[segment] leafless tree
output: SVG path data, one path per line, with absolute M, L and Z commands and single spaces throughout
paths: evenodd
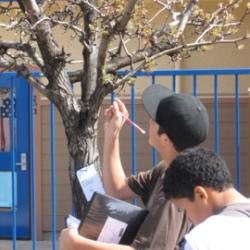
M 0 24 L 0 29 L 12 34 L 13 40 L 6 35 L 0 35 L 0 68 L 7 70 L 14 70 L 27 79 L 29 83 L 55 104 L 61 116 L 65 130 L 70 158 L 69 171 L 73 194 L 73 199 L 76 205 L 78 217 L 82 214 L 85 202 L 76 177 L 76 171 L 83 166 L 91 164 L 99 164 L 99 155 L 97 145 L 97 124 L 101 105 L 105 96 L 128 82 L 137 71 L 149 68 L 151 62 L 164 55 L 174 61 L 190 56 L 192 52 L 214 44 L 233 43 L 240 49 L 242 41 L 250 37 L 250 35 L 239 33 L 240 26 L 245 21 L 249 14 L 250 4 L 245 1 L 235 0 L 224 1 L 219 4 L 213 1 L 213 9 L 209 12 L 200 7 L 198 0 L 70 0 L 66 1 L 52 0 L 20 0 L 14 1 L 10 0 L 0 4 L 1 19 Z M 58 27 L 73 34 L 72 39 L 77 39 L 81 45 L 81 70 L 67 71 L 69 65 L 77 62 L 71 56 L 66 46 L 59 45 L 54 32 Z M 27 65 L 35 65 L 42 73 L 47 82 L 42 81 L 33 77 Z M 75 94 L 72 85 L 80 81 L 81 91 L 80 97 Z M 124 75 L 117 74 L 117 70 L 126 68 L 130 70 Z M 241 13 L 236 16 L 235 12 L 241 8 Z

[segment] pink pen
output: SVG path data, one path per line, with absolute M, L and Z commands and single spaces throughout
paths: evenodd
M 126 121 L 139 130 L 142 134 L 146 134 L 146 131 L 143 129 L 129 118 L 125 115 L 126 114 L 121 113 L 122 115 L 126 120 Z

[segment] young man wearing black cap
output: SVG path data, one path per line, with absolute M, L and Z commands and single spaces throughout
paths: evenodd
M 189 225 L 184 213 L 177 210 L 169 201 L 165 199 L 162 189 L 162 177 L 168 165 L 175 159 L 179 152 L 187 148 L 199 145 L 207 138 L 209 122 L 207 110 L 197 97 L 187 94 L 176 94 L 167 88 L 160 85 L 152 85 L 143 92 L 142 99 L 145 109 L 150 116 L 149 129 L 149 144 L 157 149 L 160 154 L 163 161 L 151 170 L 139 173 L 135 176 L 126 177 L 120 160 L 119 141 L 119 135 L 125 120 L 122 113 L 128 116 L 128 112 L 125 106 L 118 98 L 106 113 L 104 148 L 103 165 L 103 175 L 105 191 L 110 195 L 120 199 L 141 198 L 148 210 L 149 214 L 142 225 L 132 245 L 128 246 L 102 243 L 87 239 L 78 235 L 77 230 L 73 229 L 67 229 L 62 232 L 62 250 L 76 250 L 80 249 L 91 250 L 103 249 L 129 250 L 139 249 L 162 250 L 171 250 L 178 249 L 180 242 L 189 229 Z
M 185 150 L 174 159 L 167 170 L 163 182 L 163 189 L 167 199 L 172 201 L 176 207 L 185 211 L 189 220 L 196 226 L 185 237 L 186 242 L 184 248 L 186 250 L 223 250 L 250 249 L 249 231 L 250 225 L 250 200 L 245 197 L 234 188 L 232 179 L 228 168 L 224 160 L 213 152 L 207 149 L 198 147 Z

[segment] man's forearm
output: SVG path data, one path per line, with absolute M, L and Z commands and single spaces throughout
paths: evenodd
M 61 235 L 60 246 L 60 250 L 135 250 L 134 248 L 130 246 L 122 245 L 107 243 L 100 242 L 83 237 L 79 234 L 77 229 L 75 228 L 67 228 L 63 230 L 62 229 Z
M 87 239 L 88 238 L 83 238 L 83 243 L 79 242 L 78 247 L 76 250 L 136 250 L 133 247 L 125 245 L 114 244 L 108 243 L 99 242 Z
M 126 177 L 121 163 L 120 154 L 119 143 L 119 139 L 118 137 L 114 138 L 107 137 L 104 139 L 103 164 L 103 176 L 105 191 L 109 194 L 115 196 L 117 196 L 117 192 L 122 189 L 122 186 L 126 184 L 125 183 Z
M 106 113 L 106 117 L 107 119 L 104 125 L 105 130 L 104 137 L 103 167 L 103 176 L 105 191 L 109 194 L 117 198 L 124 199 L 134 198 L 136 196 L 130 188 L 128 187 L 125 174 L 122 166 L 120 157 L 119 138 L 120 132 L 123 125 L 124 121 L 122 114 L 128 115 L 127 109 L 123 103 L 118 99 L 116 99 L 113 104 L 110 108 Z

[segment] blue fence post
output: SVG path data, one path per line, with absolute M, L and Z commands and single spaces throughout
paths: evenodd
M 176 77 L 175 73 L 172 77 L 172 88 L 173 92 L 176 92 Z
M 12 176 L 12 219 L 13 223 L 12 234 L 12 244 L 13 250 L 17 249 L 16 248 L 17 230 L 17 224 L 16 205 L 17 207 L 16 200 L 17 196 L 16 169 L 16 165 L 15 160 L 16 156 L 15 151 L 16 150 L 15 143 L 15 119 L 14 100 L 14 77 L 11 77 L 11 98 L 10 96 L 11 102 L 11 149 L 11 156 Z
M 33 250 L 37 250 L 37 227 L 36 208 L 37 210 L 36 203 L 36 178 L 37 174 L 36 170 L 35 151 L 35 144 L 36 146 L 35 139 L 35 123 L 34 114 L 35 116 L 34 101 L 33 89 L 34 88 L 30 87 L 30 104 L 31 102 L 30 109 L 30 114 L 31 134 L 31 153 L 32 173 L 31 186 L 32 184 L 31 191 L 31 197 L 32 197 L 31 201 L 31 205 L 32 209 L 31 208 L 32 234 L 32 242 Z
M 151 82 L 152 84 L 156 84 L 156 78 L 154 74 L 152 74 L 151 78 Z
M 132 153 L 132 174 L 135 175 L 137 171 L 136 162 L 136 134 L 135 127 L 133 126 L 131 126 L 131 135 L 132 141 L 131 139 Z M 131 84 L 131 108 L 130 106 L 131 120 L 134 121 L 135 121 L 136 117 L 135 106 L 135 89 L 134 84 Z
M 155 166 L 156 165 L 158 160 L 157 153 L 156 149 L 152 147 L 151 151 L 152 161 L 152 166 Z M 153 72 L 151 80 L 151 84 L 156 84 L 156 78 L 154 73 Z
M 218 107 L 219 109 L 218 100 L 218 76 L 216 73 L 214 76 L 214 150 L 218 155 L 219 153 L 219 112 Z
M 239 100 L 239 78 L 238 74 L 235 74 L 235 133 L 236 141 L 235 139 L 236 157 L 236 174 L 237 178 L 236 185 L 237 189 L 240 191 L 241 176 L 240 175 L 240 119 Z
M 51 128 L 50 132 L 51 142 L 51 184 L 52 204 L 52 244 L 53 250 L 56 250 L 56 187 L 55 189 L 56 181 L 56 175 L 55 166 L 56 168 L 55 159 L 55 110 L 54 105 L 52 102 L 50 105 L 50 116 Z
M 115 97 L 115 92 L 112 92 L 111 95 L 111 104 L 113 104 Z
M 136 161 L 137 163 L 136 156 L 137 158 L 136 151 L 136 146 L 137 148 L 136 139 L 136 131 L 134 126 L 131 126 L 131 140 L 132 158 L 132 175 L 136 175 L 137 171 L 137 166 Z M 134 121 L 136 120 L 135 103 L 135 88 L 134 84 L 131 84 L 131 107 L 130 105 L 131 120 Z M 138 200 L 134 199 L 132 201 L 133 204 L 136 204 Z
M 197 76 L 195 75 L 193 75 L 193 95 L 196 96 L 197 96 Z

